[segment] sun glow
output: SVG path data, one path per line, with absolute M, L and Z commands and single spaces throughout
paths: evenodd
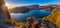
M 6 6 L 8 7 L 8 9 L 14 8 L 14 6 L 7 3 L 6 2 Z

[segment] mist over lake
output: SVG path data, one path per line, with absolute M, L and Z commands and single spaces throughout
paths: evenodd
M 37 17 L 42 18 L 51 14 L 52 12 L 52 11 L 40 10 L 32 10 L 26 13 L 11 13 L 11 16 L 12 18 L 17 20 L 18 21 L 25 21 L 27 17 L 33 16 Z

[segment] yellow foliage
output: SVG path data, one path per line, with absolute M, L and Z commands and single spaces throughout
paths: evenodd
M 11 24 L 14 24 L 16 21 L 13 19 L 10 20 Z
M 52 14 L 48 16 L 43 18 L 44 20 L 48 20 L 53 22 L 55 24 L 60 28 L 60 9 L 57 9 L 55 8 Z
M 5 4 L 4 0 L 0 0 L 0 4 Z

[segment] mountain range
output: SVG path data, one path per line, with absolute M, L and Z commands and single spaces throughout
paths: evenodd
M 52 9 L 53 10 L 52 14 L 51 14 L 48 16 L 43 18 L 44 20 L 48 20 L 52 22 L 58 26 L 60 28 L 60 5 L 53 4 L 51 5 L 40 6 L 38 5 L 32 5 L 26 6 L 16 7 L 10 10 L 11 13 L 19 13 L 23 12 L 23 13 L 27 12 L 31 10 L 38 10 L 43 9 L 47 11 L 50 11 Z M 50 7 L 51 7 L 51 8 L 50 9 Z M 28 9 L 27 10 L 27 8 L 28 8 Z
M 55 8 L 60 9 L 60 5 L 52 4 L 50 5 L 41 6 L 39 5 L 34 5 L 22 6 L 13 8 L 9 10 L 11 13 L 24 13 L 28 12 L 32 10 L 39 10 L 43 9 L 44 10 L 49 11 Z

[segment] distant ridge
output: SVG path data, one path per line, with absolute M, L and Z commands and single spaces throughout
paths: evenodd
M 11 13 L 23 13 L 27 12 L 31 10 L 37 10 L 44 9 L 49 11 L 50 10 L 56 8 L 60 8 L 60 5 L 54 4 L 47 5 L 43 6 L 41 6 L 37 4 L 36 5 L 32 5 L 26 6 L 16 7 L 10 10 Z M 16 10 L 17 10 L 17 11 L 16 12 Z

